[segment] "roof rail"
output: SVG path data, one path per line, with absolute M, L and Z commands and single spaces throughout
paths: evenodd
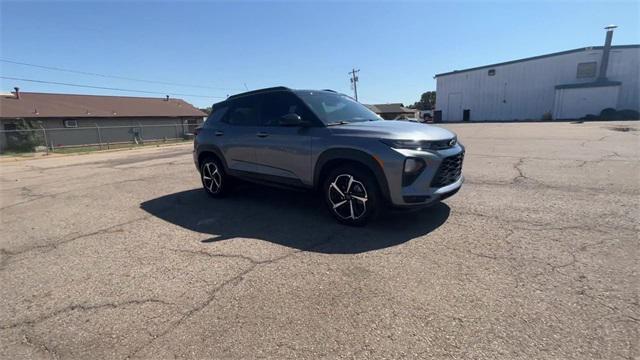
M 272 91 L 288 91 L 292 90 L 288 88 L 283 86 L 276 86 L 278 87 L 273 87 L 260 89 L 246 92 L 233 95 L 229 96 L 228 99 L 232 99 L 249 95 Z
M 337 91 L 330 89 L 324 89 L 321 91 L 326 91 L 330 92 L 337 93 Z

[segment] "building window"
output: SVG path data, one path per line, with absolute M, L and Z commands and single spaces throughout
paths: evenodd
M 495 76 L 496 72 L 496 70 L 494 69 L 489 69 L 488 72 L 488 76 Z
M 76 128 L 78 127 L 77 120 L 64 120 L 64 127 L 67 128 Z
M 577 66 L 577 78 L 591 78 L 596 76 L 597 64 L 597 62 L 593 61 L 594 62 L 589 62 L 579 63 Z

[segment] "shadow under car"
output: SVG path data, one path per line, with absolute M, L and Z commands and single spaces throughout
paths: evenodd
M 163 220 L 189 230 L 212 235 L 202 243 L 231 241 L 235 238 L 252 238 L 306 251 L 330 254 L 355 254 L 397 245 L 427 234 L 441 226 L 448 218 L 451 209 L 442 202 L 420 211 L 402 212 L 385 212 L 365 227 L 350 227 L 336 223 L 324 207 L 321 199 L 312 193 L 291 191 L 249 184 L 243 184 L 236 187 L 228 197 L 220 199 L 212 199 L 200 188 L 170 194 L 144 202 L 140 205 L 143 210 Z

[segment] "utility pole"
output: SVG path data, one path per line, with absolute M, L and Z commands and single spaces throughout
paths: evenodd
M 359 80 L 357 73 L 358 74 L 360 70 L 358 69 L 353 68 L 351 72 L 347 73 L 351 75 L 350 82 L 351 80 L 352 87 L 354 91 L 355 99 L 357 101 L 358 101 L 357 84 L 357 83 Z

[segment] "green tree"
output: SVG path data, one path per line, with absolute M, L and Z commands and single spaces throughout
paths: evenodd
M 419 101 L 414 103 L 411 107 L 420 110 L 431 110 L 434 108 L 436 100 L 436 92 L 434 91 L 427 91 L 422 94 Z
M 31 152 L 35 150 L 36 146 L 45 145 L 43 138 L 43 133 L 39 130 L 41 129 L 39 121 L 35 121 L 30 119 L 21 119 L 14 122 L 15 129 L 5 133 L 7 144 L 7 149 L 18 152 Z
M 200 110 L 207 114 L 208 116 L 211 112 L 212 108 L 210 105 L 210 107 L 202 108 L 198 109 Z

